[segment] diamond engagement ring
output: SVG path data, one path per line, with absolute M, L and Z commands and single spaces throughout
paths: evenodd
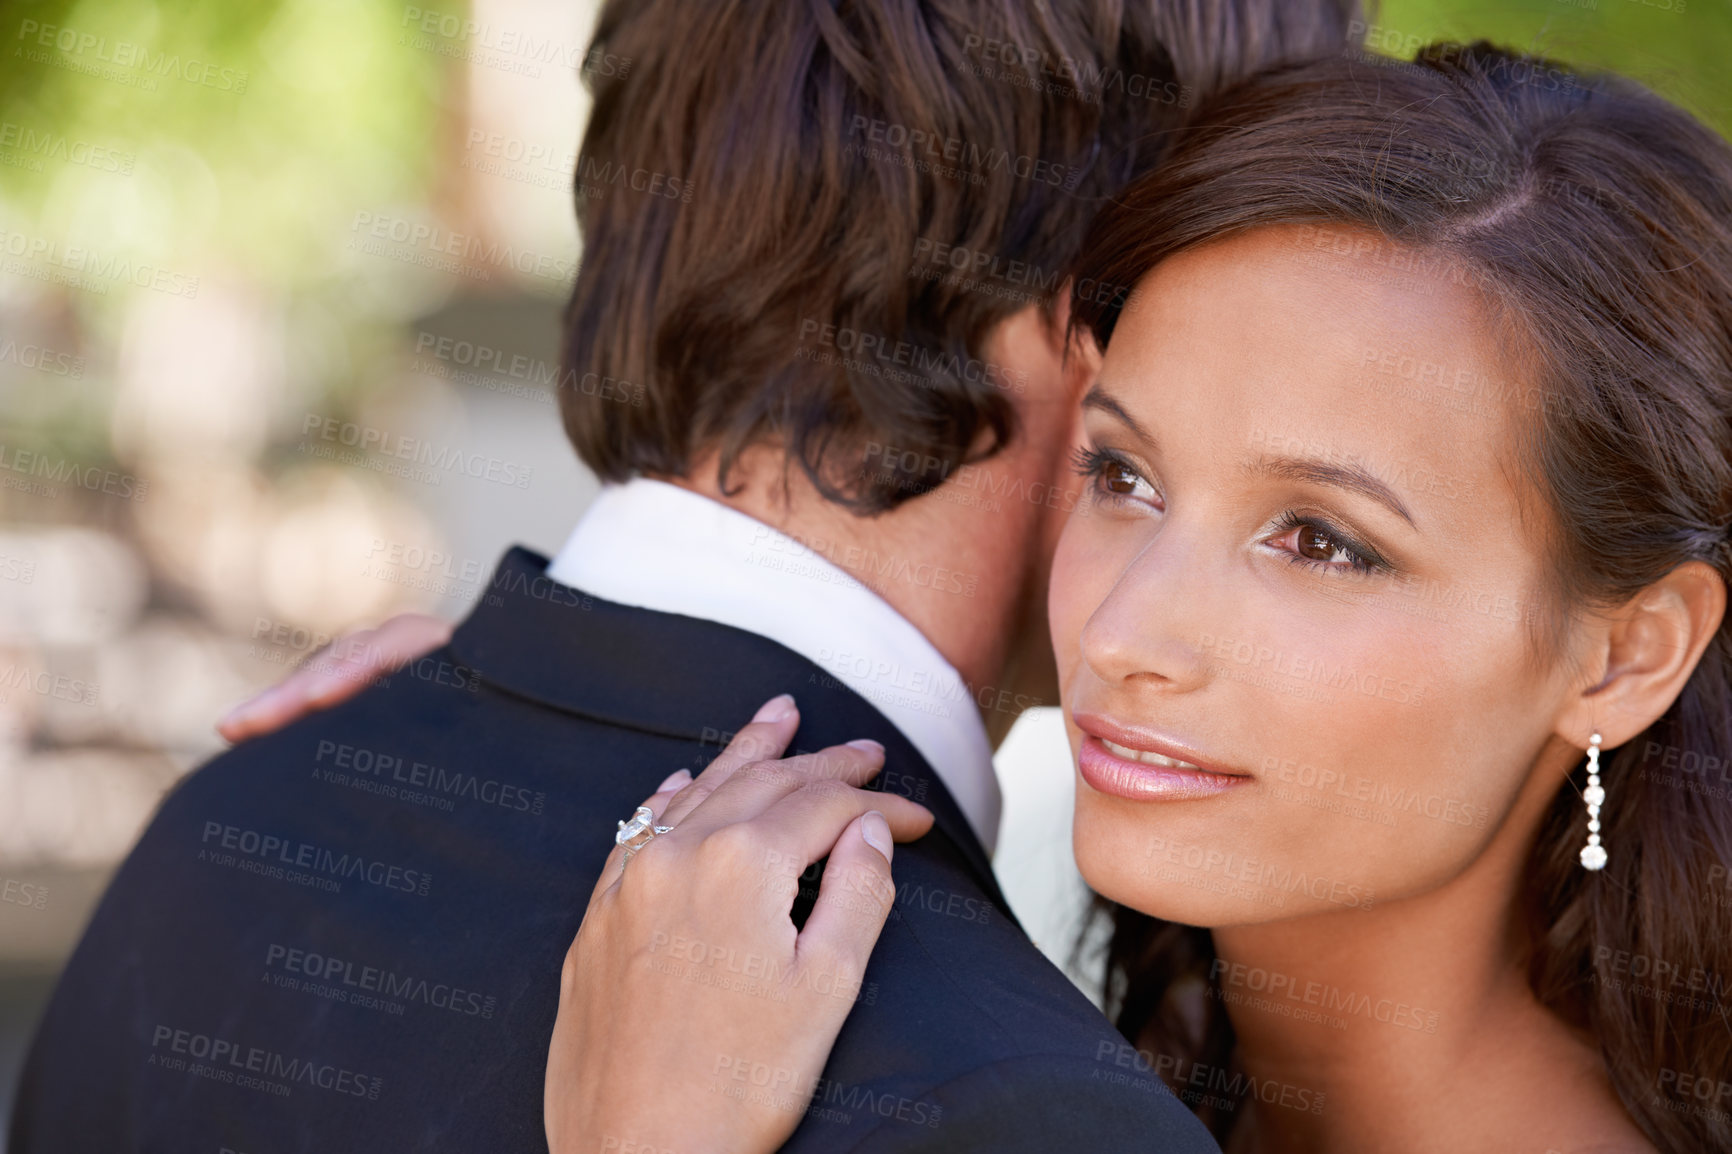
M 655 837 L 670 831 L 672 826 L 653 825 L 654 815 L 648 806 L 639 806 L 631 818 L 617 823 L 616 844 L 624 848 L 622 863 L 629 861 L 632 855 Z

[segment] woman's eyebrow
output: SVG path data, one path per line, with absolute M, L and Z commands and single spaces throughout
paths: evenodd
M 1375 501 L 1399 516 L 1411 526 L 1417 527 L 1407 507 L 1387 484 L 1366 469 L 1356 464 L 1303 458 L 1262 456 L 1247 462 L 1246 469 L 1252 473 L 1302 482 L 1323 485 L 1358 493 Z
M 1151 446 L 1155 444 L 1154 436 L 1131 416 L 1121 403 L 1105 391 L 1102 385 L 1098 382 L 1092 385 L 1081 401 L 1081 405 L 1085 410 L 1091 408 L 1100 410 L 1114 417 L 1122 423 L 1138 438 Z
M 1363 495 L 1382 505 L 1417 529 L 1412 514 L 1392 488 L 1374 474 L 1358 464 L 1309 458 L 1261 456 L 1246 463 L 1247 470 L 1256 474 L 1337 488 Z M 1096 409 L 1115 418 L 1140 440 L 1152 447 L 1157 443 L 1154 436 L 1131 415 L 1124 406 L 1098 382 L 1090 387 L 1080 403 L 1084 409 Z

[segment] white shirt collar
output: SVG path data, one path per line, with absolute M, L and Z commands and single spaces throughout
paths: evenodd
M 546 571 L 553 580 L 617 603 L 710 620 L 765 636 L 804 656 L 876 706 L 922 754 L 954 798 L 989 854 L 996 842 L 1002 801 L 988 737 L 968 685 L 934 645 L 894 608 L 844 570 L 792 538 L 724 504 L 666 482 L 639 478 L 603 488 Z

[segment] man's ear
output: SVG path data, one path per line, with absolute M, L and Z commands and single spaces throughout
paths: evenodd
M 1073 408 L 1077 408 L 1079 417 L 1081 399 L 1098 378 L 1104 357 L 1092 334 L 1085 331 L 1080 331 L 1071 338 L 1066 354 L 1066 371 Z
M 1044 309 L 1049 334 L 1053 342 L 1055 350 L 1062 356 L 1065 350 L 1071 314 L 1072 280 L 1066 277 L 1059 285 L 1050 304 Z
M 1037 414 L 1041 420 L 1049 419 L 1043 410 L 1050 406 L 1069 406 L 1064 330 L 1056 325 L 1052 310 L 1043 303 L 1026 305 L 1002 319 L 988 332 L 982 346 L 985 359 L 1005 370 L 1010 381 L 1009 390 L 1026 417 Z
M 1097 377 L 1103 357 L 1090 332 L 1080 330 L 1074 333 L 1070 331 L 1072 282 L 1068 277 L 1062 282 L 1048 311 L 1049 330 L 1055 351 L 1063 363 L 1068 401 L 1074 407 Z
M 1559 737 L 1578 747 L 1586 747 L 1593 732 L 1601 733 L 1603 747 L 1610 749 L 1635 738 L 1661 717 L 1678 697 L 1724 619 L 1727 597 L 1726 585 L 1716 570 L 1702 561 L 1685 562 L 1622 606 L 1601 616 L 1593 634 L 1593 650 L 1584 656 L 1584 666 L 1599 677 L 1581 688 L 1564 709 L 1556 731 Z

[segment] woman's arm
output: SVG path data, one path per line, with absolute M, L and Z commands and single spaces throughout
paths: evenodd
M 545 1121 L 552 1154 L 631 1149 L 696 1154 L 711 1150 L 774 1151 L 794 1132 L 808 1104 L 894 898 L 890 869 L 892 840 L 912 840 L 930 829 L 931 814 L 897 795 L 860 790 L 882 768 L 883 750 L 872 741 L 779 760 L 799 723 L 797 707 L 786 697 L 769 702 L 695 781 L 681 770 L 647 801 L 656 825 L 672 827 L 636 852 L 627 875 L 617 847 L 606 864 L 562 971 L 560 1005 L 547 1066 Z M 448 622 L 413 614 L 394 617 L 378 628 L 345 635 L 274 687 L 230 711 L 218 729 L 233 742 L 272 731 L 314 710 L 328 707 L 450 640 Z M 801 876 L 814 861 L 829 857 L 816 904 L 803 929 L 789 917 Z
M 892 840 L 912 840 L 930 829 L 932 814 L 904 797 L 859 789 L 882 769 L 883 748 L 867 740 L 778 761 L 800 720 L 792 697 L 772 699 L 694 782 L 677 773 L 646 804 L 669 831 L 647 841 L 625 864 L 621 848 L 610 855 L 563 968 L 559 1010 L 548 1056 L 544 1116 L 551 1154 L 633 1149 L 698 1154 L 709 1151 L 775 1151 L 794 1133 L 862 981 L 867 961 L 895 898 L 890 866 Z M 828 856 L 816 904 L 802 929 L 789 916 L 805 869 Z

